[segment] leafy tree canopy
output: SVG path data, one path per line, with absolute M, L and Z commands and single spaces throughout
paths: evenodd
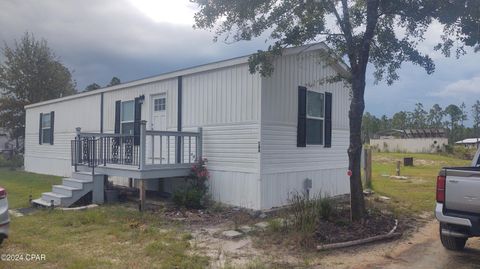
M 426 31 L 435 19 L 445 26 L 443 42 L 435 48 L 448 55 L 453 48 L 452 41 L 460 42 L 464 46 L 478 47 L 480 38 L 474 28 L 479 22 L 480 11 L 478 1 L 470 0 L 395 0 L 241 0 L 191 0 L 200 6 L 200 11 L 195 14 L 196 27 L 215 30 L 215 40 L 222 38 L 228 42 L 253 39 L 267 33 L 274 44 L 265 51 L 259 51 L 249 58 L 250 72 L 259 72 L 264 76 L 270 75 L 273 71 L 272 59 L 281 53 L 283 47 L 303 45 L 323 40 L 335 52 L 330 55 L 333 60 L 348 59 L 351 76 L 345 79 L 351 82 L 352 90 L 349 117 L 350 123 L 349 168 L 352 172 L 350 183 L 352 219 L 359 220 L 365 216 L 364 198 L 360 178 L 360 162 L 362 143 L 361 132 L 362 118 L 365 106 L 364 98 L 366 71 L 369 63 L 374 66 L 374 76 L 376 81 L 385 80 L 389 85 L 399 78 L 397 71 L 404 62 L 410 62 L 423 68 L 429 75 L 436 69 L 432 58 L 418 49 L 418 43 L 424 40 Z
M 85 91 L 91 91 L 96 90 L 101 88 L 101 86 L 96 83 L 93 83 L 91 84 L 87 86 L 86 85 Z
M 86 87 L 84 91 L 91 91 L 96 90 L 102 88 L 99 84 L 95 83 L 92 83 Z M 119 78 L 114 76 L 111 80 L 110 83 L 105 86 L 108 87 L 109 87 L 121 84 L 121 82 Z
M 0 124 L 9 130 L 14 138 L 24 137 L 25 119 L 25 113 L 24 106 L 34 103 L 70 95 L 75 93 L 75 83 L 72 79 L 71 72 L 61 63 L 59 59 L 48 46 L 46 39 L 36 40 L 33 34 L 25 33 L 20 41 L 15 41 L 14 46 L 5 45 L 2 51 L 4 56 L 4 60 L 0 65 L 0 89 L 3 91 L 0 100 Z
M 110 82 L 107 86 L 107 87 L 114 86 L 120 84 L 121 84 L 121 82 L 119 78 L 117 77 L 113 77 Z

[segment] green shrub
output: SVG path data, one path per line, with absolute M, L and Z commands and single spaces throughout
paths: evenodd
M 282 222 L 278 219 L 273 219 L 268 222 L 268 229 L 273 232 L 279 232 L 283 230 L 285 228 Z
M 325 195 L 323 197 L 321 194 L 315 195 L 310 198 L 303 193 L 293 193 L 292 197 L 289 200 L 291 207 L 291 211 L 293 216 L 292 223 L 295 229 L 303 234 L 307 235 L 312 234 L 315 230 L 319 221 L 322 220 L 329 220 L 334 212 L 336 211 L 336 207 L 333 200 L 329 197 Z
M 185 208 L 199 209 L 204 208 L 205 204 L 204 198 L 205 194 L 202 190 L 189 186 L 188 188 L 175 191 L 173 196 L 173 200 L 176 205 L 178 206 L 187 207 Z
M 322 197 L 324 198 L 320 198 L 320 217 L 324 220 L 328 220 L 330 219 L 332 214 L 334 211 L 334 207 L 333 200 L 327 197 Z
M 179 190 L 175 191 L 173 195 L 173 202 L 178 206 L 189 208 L 197 209 L 204 208 L 207 202 L 208 198 L 208 192 L 207 181 L 209 177 L 209 173 L 206 167 L 207 159 L 202 159 L 193 166 L 192 167 L 190 174 L 187 178 L 187 187 Z
M 17 168 L 23 167 L 24 161 L 23 157 L 24 156 L 16 154 L 18 155 L 14 155 L 10 158 L 6 158 L 5 156 L 1 155 L 0 156 L 0 167 Z

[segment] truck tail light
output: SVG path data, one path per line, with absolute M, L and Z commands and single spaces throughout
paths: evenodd
M 440 203 L 444 203 L 445 201 L 445 195 L 446 177 L 444 176 L 439 176 L 437 177 L 436 194 L 436 201 Z
M 0 187 L 0 199 L 2 199 L 6 198 L 7 194 L 6 190 L 5 189 Z

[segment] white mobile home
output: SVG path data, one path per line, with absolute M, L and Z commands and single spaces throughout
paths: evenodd
M 186 175 L 195 158 L 202 156 L 208 159 L 211 195 L 214 199 L 227 204 L 256 209 L 266 209 L 286 204 L 291 191 L 302 191 L 306 177 L 312 180 L 312 192 L 324 192 L 334 195 L 349 193 L 347 146 L 349 139 L 348 119 L 349 89 L 343 82 L 323 83 L 325 78 L 341 73 L 347 76 L 347 70 L 342 63 L 325 64 L 324 55 L 328 48 L 321 44 L 286 49 L 274 62 L 275 71 L 271 78 L 249 73 L 247 56 L 177 71 L 106 88 L 30 105 L 26 109 L 25 169 L 29 171 L 66 177 L 63 185 L 55 186 L 53 191 L 42 196 L 38 203 L 52 201 L 56 204 L 68 205 L 86 192 L 96 188 L 80 181 L 86 177 L 77 171 L 88 171 L 103 175 L 136 179 L 140 182 L 146 181 L 147 188 L 167 188 Z M 103 189 L 101 194 L 94 194 L 93 200 L 100 203 L 103 199 Z

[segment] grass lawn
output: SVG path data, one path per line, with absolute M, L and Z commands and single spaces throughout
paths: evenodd
M 51 191 L 52 185 L 61 183 L 61 178 L 54 176 L 37 174 L 20 171 L 15 171 L 7 169 L 0 169 L 0 186 L 5 188 L 7 191 L 9 204 L 10 208 L 15 208 L 28 207 L 29 205 L 28 201 L 30 193 L 33 199 L 39 198 L 43 192 Z
M 378 193 L 392 198 L 397 213 L 418 214 L 427 211 L 433 211 L 435 200 L 435 192 L 436 178 L 440 169 L 445 166 L 463 166 L 470 165 L 470 161 L 462 160 L 446 156 L 435 154 L 419 154 L 397 153 L 373 153 L 372 168 L 372 187 Z M 407 176 L 408 180 L 400 180 L 392 179 L 381 175 L 395 175 L 396 169 L 396 161 L 402 161 L 401 172 L 401 176 Z M 414 157 L 414 167 L 403 167 L 403 157 Z
M 31 263 L 21 262 L 10 262 L 11 267 L 34 268 L 204 268 L 208 263 L 208 259 L 194 254 L 195 250 L 190 244 L 191 235 L 183 232 L 179 228 L 168 226 L 157 216 L 153 213 L 142 214 L 133 208 L 129 209 L 125 206 L 103 206 L 98 208 L 84 211 L 66 212 L 55 210 L 51 211 L 47 209 L 28 216 L 13 218 L 11 225 L 11 235 L 1 248 L 2 253 L 33 253 L 46 255 L 45 261 Z
M 103 206 L 93 209 L 82 211 L 65 211 L 45 209 L 23 217 L 12 217 L 10 227 L 10 236 L 0 248 L 0 252 L 4 254 L 45 254 L 46 260 L 33 262 L 19 261 L 4 261 L 0 262 L 0 268 L 205 268 L 208 264 L 208 259 L 197 254 L 195 247 L 190 243 L 191 235 L 183 231 L 181 226 L 173 226 L 162 219 L 162 215 L 151 212 L 141 213 L 136 210 L 136 206 L 118 205 L 114 206 Z M 28 196 L 31 192 L 34 198 L 38 197 L 42 192 L 50 190 L 52 184 L 60 183 L 60 178 L 16 171 L 0 170 L 0 186 L 7 188 L 9 201 L 13 208 L 28 206 Z

